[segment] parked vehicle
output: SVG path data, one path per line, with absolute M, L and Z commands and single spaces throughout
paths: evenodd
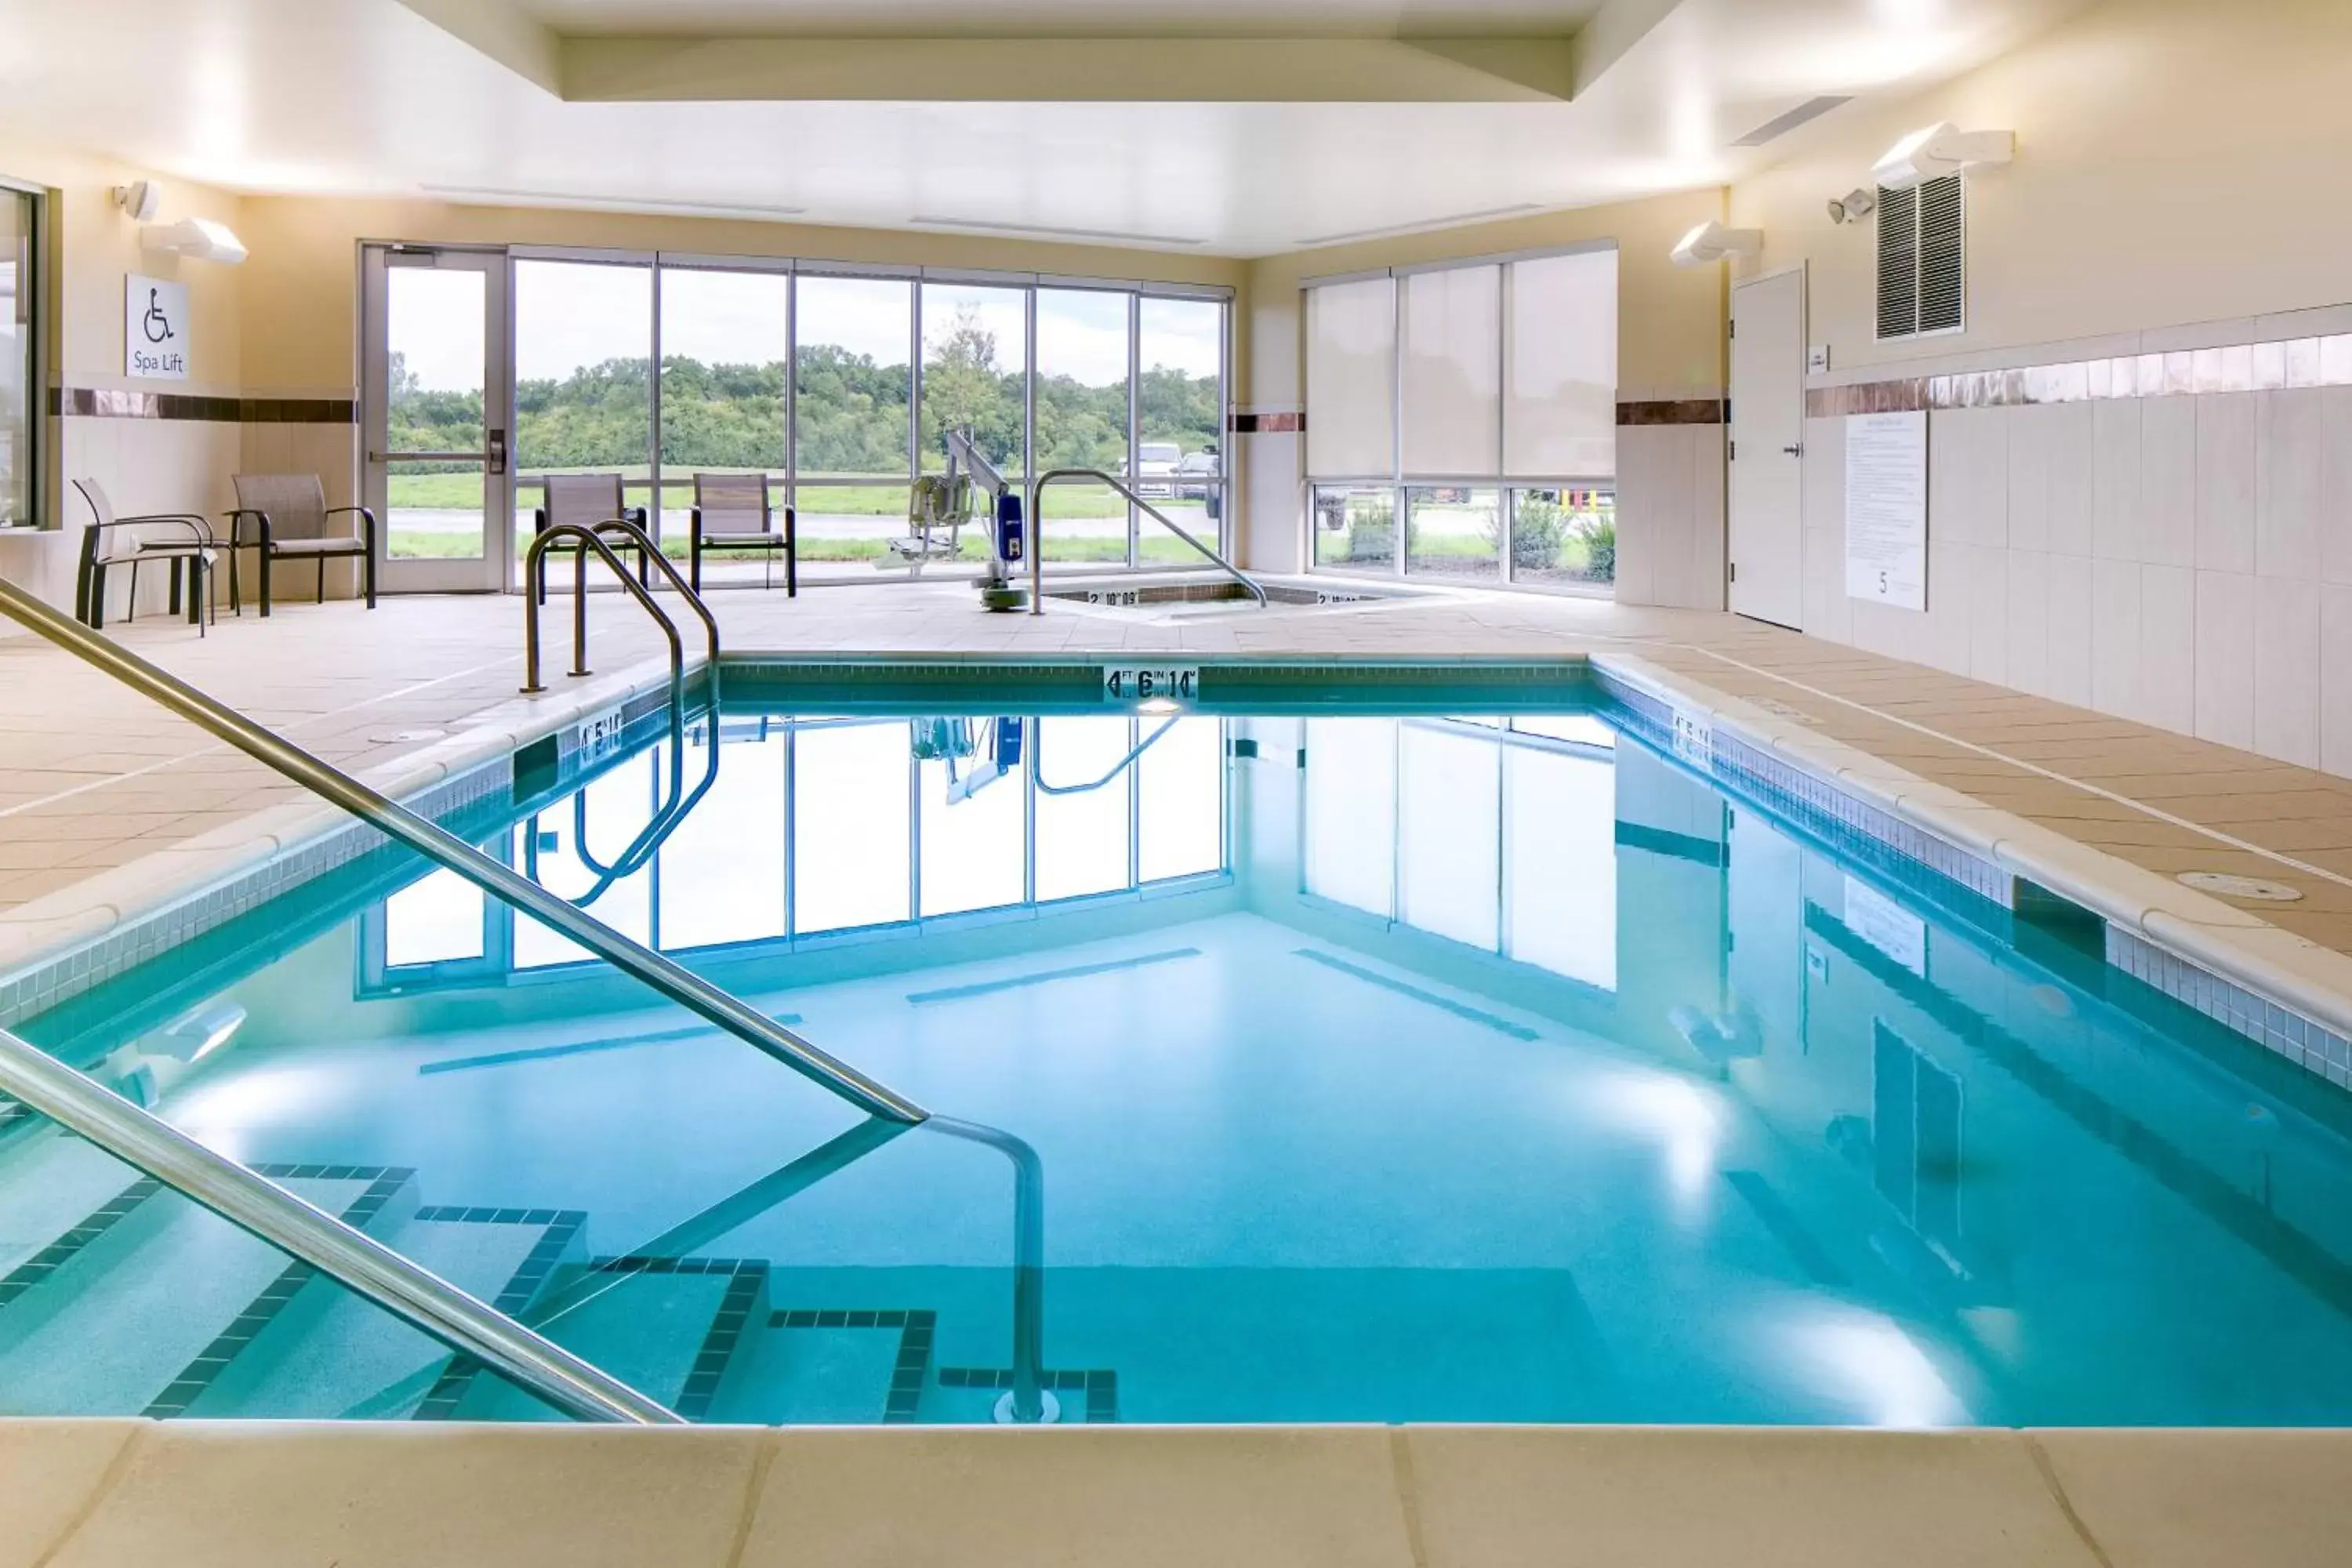
M 1173 442 L 1142 442 L 1138 447 L 1137 492 L 1145 497 L 1167 497 L 1174 494 L 1173 479 L 1182 458 L 1181 446 Z
M 1220 457 L 1213 450 L 1184 454 L 1175 470 L 1178 479 L 1175 492 L 1179 499 L 1207 500 L 1218 487 Z

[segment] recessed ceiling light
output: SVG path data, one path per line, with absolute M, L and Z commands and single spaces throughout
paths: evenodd
M 804 207 L 681 200 L 656 196 L 640 197 L 596 193 L 425 184 L 419 187 L 425 192 L 463 205 L 508 205 L 562 207 L 668 216 L 685 216 L 761 220 L 803 216 Z
M 1544 211 L 1539 204 L 1523 203 L 1512 205 L 1371 228 L 1304 238 L 1292 242 L 1299 247 L 1313 247 L 1394 236 Z
M 1202 238 L 1134 232 L 1034 225 L 987 220 L 918 215 L 908 220 L 913 226 L 1132 243 L 1191 247 L 1205 244 Z

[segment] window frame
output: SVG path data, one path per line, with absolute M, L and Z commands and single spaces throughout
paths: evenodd
M 53 337 L 57 314 L 51 296 L 53 190 L 41 183 L 17 179 L 0 171 L 0 195 L 25 197 L 29 215 L 24 277 L 19 279 L 17 294 L 25 324 L 25 461 L 26 466 L 26 521 L 0 531 L 42 531 L 61 529 L 65 524 L 55 490 L 57 421 L 53 417 Z

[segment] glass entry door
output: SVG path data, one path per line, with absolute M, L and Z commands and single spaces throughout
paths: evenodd
M 513 554 L 506 297 L 507 260 L 501 253 L 371 245 L 362 252 L 364 496 L 379 521 L 379 584 L 385 592 L 494 591 L 506 586 L 505 562 Z

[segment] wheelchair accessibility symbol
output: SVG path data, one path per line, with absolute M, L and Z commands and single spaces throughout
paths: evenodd
M 126 278 L 123 315 L 125 374 L 132 377 L 168 380 L 188 379 L 188 289 L 185 284 L 173 280 L 132 275 Z

